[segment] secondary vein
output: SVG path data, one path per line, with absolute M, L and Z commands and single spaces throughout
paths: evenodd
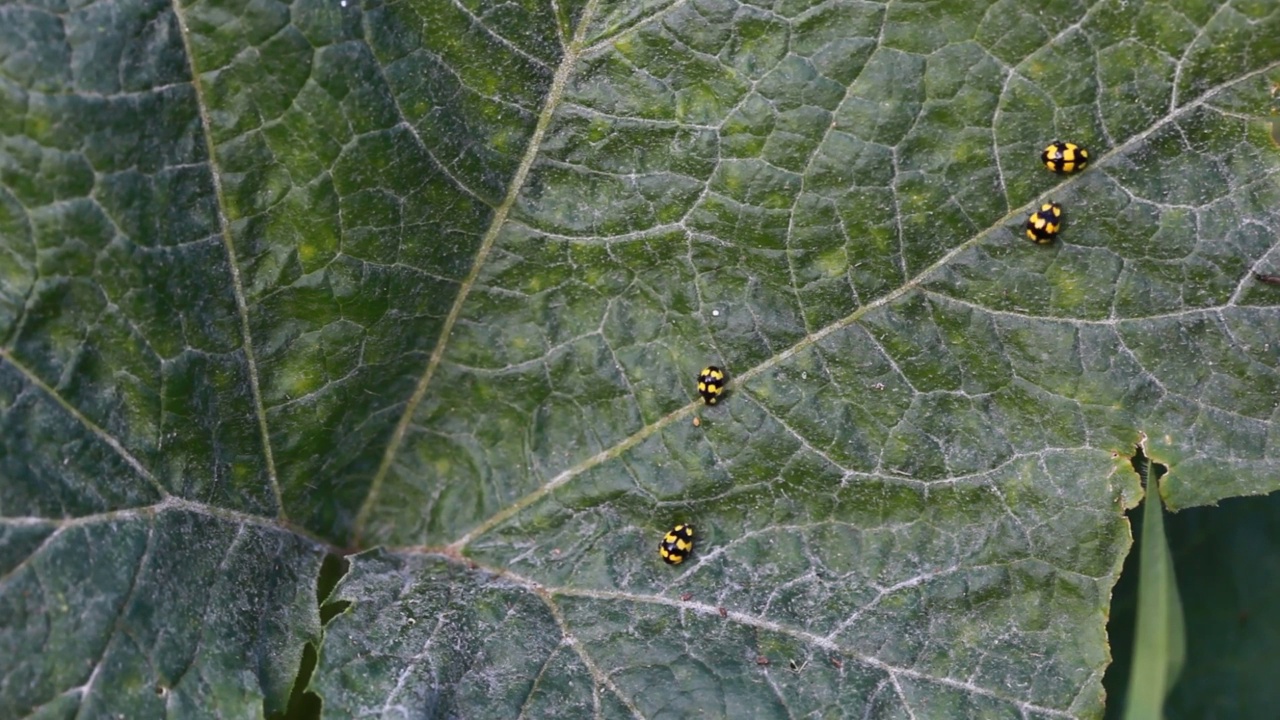
M 582 53 L 586 34 L 599 0 L 591 0 L 584 9 L 572 40 L 567 47 L 554 75 L 546 100 L 524 154 L 502 202 L 496 209 L 469 271 L 461 284 L 424 370 L 398 421 L 371 482 L 369 490 L 355 520 L 353 528 L 354 543 L 358 548 L 362 543 L 362 537 L 396 455 L 408 431 L 417 408 L 421 402 L 440 364 L 452 330 L 489 254 L 517 199 L 529 172 L 541 148 L 541 144 L 556 109 L 559 105 L 570 75 Z
M 220 233 L 227 256 L 234 298 L 239 319 L 253 403 L 269 482 L 277 509 L 277 518 L 287 521 L 266 418 L 266 410 L 261 390 L 249 319 L 249 310 L 240 273 L 237 254 L 228 219 L 227 204 L 218 167 L 207 102 L 196 66 L 188 27 L 181 4 L 173 1 L 172 7 L 179 26 L 179 31 L 190 72 L 207 153 L 211 179 L 217 203 L 217 213 Z

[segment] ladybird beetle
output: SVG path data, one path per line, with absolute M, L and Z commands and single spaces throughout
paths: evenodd
M 1089 154 L 1088 150 L 1073 143 L 1055 140 L 1044 149 L 1041 155 L 1042 161 L 1049 170 L 1056 173 L 1067 174 L 1082 170 L 1087 166 L 1089 159 Z
M 715 405 L 724 389 L 725 373 L 717 366 L 706 366 L 698 376 L 698 391 L 704 401 L 708 405 Z
M 693 546 L 694 530 L 693 526 L 681 523 L 677 525 L 665 535 L 660 544 L 659 552 L 663 560 L 669 564 L 675 565 L 681 563 L 690 553 Z
M 1057 203 L 1047 202 L 1029 216 L 1026 225 L 1026 233 L 1028 238 L 1034 242 L 1041 244 L 1046 244 L 1051 242 L 1061 229 L 1063 213 L 1061 206 Z

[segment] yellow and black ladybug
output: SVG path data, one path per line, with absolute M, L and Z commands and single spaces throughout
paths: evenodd
M 724 389 L 725 373 L 717 366 L 706 366 L 698 376 L 698 391 L 704 401 L 708 405 L 715 405 Z
M 1073 143 L 1054 140 L 1042 152 L 1041 157 L 1042 161 L 1049 170 L 1056 173 L 1067 174 L 1082 170 L 1087 166 L 1090 158 L 1088 150 Z
M 680 564 L 692 552 L 694 533 L 694 526 L 682 523 L 677 525 L 666 534 L 660 544 L 659 553 L 664 561 L 673 565 Z
M 1026 235 L 1032 241 L 1041 244 L 1047 244 L 1051 242 L 1061 229 L 1063 214 L 1062 208 L 1058 203 L 1047 202 L 1029 216 L 1026 225 Z

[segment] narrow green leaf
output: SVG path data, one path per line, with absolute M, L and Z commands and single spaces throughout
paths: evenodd
M 1158 487 L 1159 473 L 1152 473 L 1150 460 L 1140 454 L 1135 463 L 1147 486 L 1140 546 L 1138 597 L 1134 650 L 1124 716 L 1126 720 L 1163 720 L 1165 702 L 1183 668 L 1186 648 L 1184 617 L 1173 563 L 1165 533 L 1163 509 Z

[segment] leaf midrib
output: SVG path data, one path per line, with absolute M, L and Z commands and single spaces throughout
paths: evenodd
M 589 0 L 582 12 L 572 40 L 567 46 L 553 77 L 547 96 L 528 144 L 502 201 L 497 207 L 467 275 L 460 284 L 458 292 L 442 326 L 428 361 L 393 431 L 352 527 L 352 539 L 355 547 L 361 547 L 363 533 L 395 457 L 404 440 L 416 412 L 441 362 L 453 328 L 461 314 L 462 308 L 527 179 L 529 172 L 541 149 L 542 141 L 562 98 L 570 76 L 583 52 L 586 32 L 595 14 L 599 0 Z

